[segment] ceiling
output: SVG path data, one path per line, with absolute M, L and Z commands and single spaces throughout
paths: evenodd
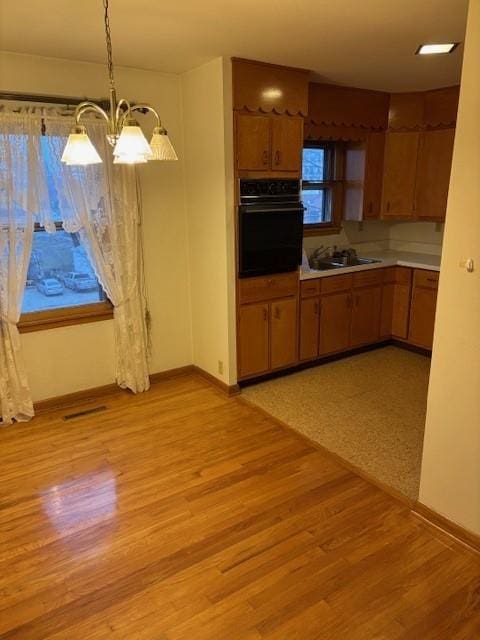
M 391 91 L 415 90 L 445 86 L 459 82 L 463 47 L 459 47 L 450 55 L 421 57 L 413 55 L 419 43 L 463 41 L 468 0 L 237 0 L 178 0 L 167 2 L 156 0 L 110 0 L 110 15 L 115 63 L 119 65 L 178 73 L 183 72 L 218 56 L 236 56 L 311 69 L 317 79 L 346 85 Z M 27 0 L 0 0 L 0 49 L 17 52 L 94 62 L 105 62 L 102 0 Z

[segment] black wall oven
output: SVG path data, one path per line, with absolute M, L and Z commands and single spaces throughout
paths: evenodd
M 284 272 L 295 271 L 302 260 L 303 226 L 303 218 L 304 208 L 300 200 L 300 180 L 270 179 L 240 180 L 240 200 L 238 220 L 239 230 L 239 274 L 241 278 Z

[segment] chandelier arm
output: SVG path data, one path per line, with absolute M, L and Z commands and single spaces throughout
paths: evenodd
M 81 117 L 85 113 L 89 111 L 93 111 L 99 114 L 110 124 L 110 120 L 108 115 L 106 111 L 98 105 L 90 101 L 86 101 L 79 104 L 76 108 L 74 116 L 75 118 L 75 124 L 78 125 Z
M 151 112 L 156 118 L 157 122 L 157 126 L 160 127 L 162 126 L 160 117 L 158 113 L 154 108 L 147 104 L 135 104 L 135 105 L 131 107 L 131 111 L 139 111 L 143 112 L 146 111 Z
M 126 117 L 131 113 L 131 108 L 130 103 L 125 99 L 123 98 L 119 100 L 115 110 L 115 121 L 117 129 L 120 130 Z M 125 110 L 123 109 L 124 105 L 126 108 Z

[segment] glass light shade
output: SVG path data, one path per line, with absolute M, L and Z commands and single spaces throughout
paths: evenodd
M 136 124 L 132 124 L 124 125 L 114 149 L 114 156 L 133 157 L 144 156 L 147 160 L 151 154 L 151 149 L 140 127 Z
M 153 134 L 150 143 L 152 154 L 149 159 L 154 160 L 178 160 L 177 155 L 169 138 L 165 129 L 160 127 L 154 127 Z
M 87 134 L 84 126 L 75 126 L 69 136 L 64 150 L 62 156 L 61 161 L 69 165 L 84 165 L 97 164 L 103 162 Z
M 130 165 L 135 164 L 146 163 L 150 158 L 144 155 L 140 154 L 123 154 L 125 155 L 114 156 L 113 164 L 126 164 Z

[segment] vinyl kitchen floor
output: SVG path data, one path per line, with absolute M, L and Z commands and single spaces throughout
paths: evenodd
M 413 500 L 418 496 L 430 361 L 427 357 L 392 346 L 383 348 L 322 365 L 290 375 L 247 387 L 242 391 L 242 395 L 251 402 L 377 479 Z

